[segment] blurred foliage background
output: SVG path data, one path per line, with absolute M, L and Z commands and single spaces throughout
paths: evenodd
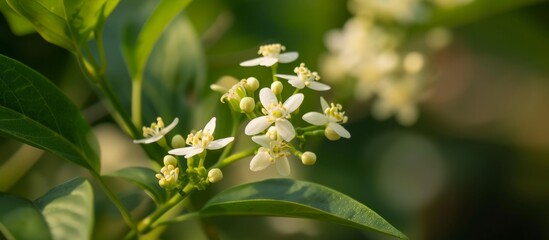
M 352 139 L 333 142 L 326 140 L 310 142 L 305 146 L 318 154 L 318 162 L 311 168 L 292 161 L 292 177 L 316 182 L 338 190 L 369 206 L 412 239 L 549 239 L 549 105 L 549 1 L 501 1 L 477 0 L 469 4 L 451 9 L 436 10 L 424 16 L 424 21 L 399 26 L 421 36 L 429 26 L 444 26 L 452 31 L 452 41 L 443 48 L 426 55 L 431 83 L 428 96 L 419 105 L 419 119 L 413 126 L 402 126 L 392 118 L 380 122 L 371 116 L 371 102 L 352 99 L 353 85 L 342 83 L 324 96 L 344 103 L 350 121 L 345 127 L 352 133 Z M 193 128 L 201 127 L 213 114 L 219 118 L 220 136 L 228 135 L 228 126 L 223 126 L 222 119 L 229 117 L 228 108 L 218 102 L 220 96 L 207 87 L 222 76 L 230 75 L 239 79 L 254 76 L 265 83 L 269 80 L 270 69 L 238 67 L 239 62 L 255 57 L 258 45 L 280 41 L 290 51 L 299 51 L 299 59 L 322 76 L 321 57 L 328 52 L 325 41 L 327 31 L 341 28 L 352 15 L 346 1 L 316 0 L 289 1 L 204 0 L 193 2 L 187 10 L 171 24 L 154 50 L 146 69 L 144 123 L 151 122 L 159 115 L 170 121 L 175 116 L 182 120 L 177 132 L 184 134 Z M 4 17 L 0 21 L 0 53 L 25 63 L 55 82 L 82 110 L 93 126 L 101 144 L 103 171 L 108 172 L 128 166 L 149 164 L 144 154 L 113 123 L 95 90 L 84 78 L 71 54 L 46 42 L 37 34 L 14 35 Z M 167 239 L 206 239 L 203 229 L 224 239 L 326 239 L 381 239 L 379 235 L 324 223 L 298 219 L 230 217 L 170 226 L 161 237 Z M 28 162 L 29 171 L 5 191 L 33 199 L 72 176 L 85 175 L 83 171 L 52 156 L 5 138 L 0 138 L 0 164 L 14 157 Z M 105 40 L 109 63 L 108 77 L 129 111 L 129 77 L 122 58 L 121 47 L 123 36 L 142 24 L 157 1 L 126 1 L 121 2 L 106 25 Z M 116 210 L 100 191 L 96 191 L 96 238 L 115 238 L 126 231 Z M 236 184 L 277 176 L 273 168 L 259 174 L 248 171 L 248 159 L 227 168 L 224 181 L 193 199 L 197 207 L 216 192 Z M 137 215 L 150 211 L 151 202 L 135 188 L 125 183 L 112 180 Z M 317 100 L 307 99 L 303 111 L 317 111 Z M 292 73 L 294 65 L 280 65 L 279 73 Z

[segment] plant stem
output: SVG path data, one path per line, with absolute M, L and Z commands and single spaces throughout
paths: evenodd
M 109 198 L 115 205 L 121 214 L 123 218 L 126 223 L 132 230 L 132 231 L 136 231 L 137 230 L 137 226 L 135 222 L 131 216 L 129 212 L 121 202 L 119 199 L 112 191 L 104 181 L 104 180 L 99 174 L 94 171 L 90 170 L 91 175 L 93 176 L 107 195 Z
M 169 224 L 183 222 L 188 220 L 199 216 L 200 215 L 199 212 L 191 212 L 189 213 L 183 214 L 174 218 L 170 219 L 171 220 L 162 221 L 152 225 L 152 228 L 155 228 L 163 225 L 167 225 Z
M 0 166 L 0 176 L 2 176 L 0 179 L 0 192 L 5 192 L 8 190 L 24 176 L 40 158 L 43 155 L 44 151 L 40 149 L 24 144 L 22 144 L 16 152 L 6 161 Z
M 234 162 L 242 158 L 250 156 L 254 154 L 257 149 L 258 148 L 253 148 L 246 151 L 239 152 L 230 156 L 227 157 L 217 163 L 213 166 L 210 168 L 222 168 L 233 163 Z

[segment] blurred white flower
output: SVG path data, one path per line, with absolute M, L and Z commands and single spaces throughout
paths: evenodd
M 261 146 L 258 150 L 257 154 L 253 157 L 250 163 L 250 171 L 259 171 L 264 169 L 273 164 L 275 164 L 278 172 L 281 176 L 286 176 L 290 174 L 290 166 L 288 161 L 288 157 L 292 154 L 288 151 L 288 147 L 282 139 L 278 138 L 274 140 L 266 135 L 261 135 L 259 136 L 253 136 L 252 140 Z
M 135 140 L 132 142 L 140 144 L 139 143 L 147 144 L 155 142 L 161 139 L 170 131 L 176 126 L 178 122 L 178 118 L 175 118 L 171 124 L 166 127 L 161 117 L 158 117 L 156 123 L 152 123 L 150 127 L 143 127 L 143 136 L 147 138 L 143 139 Z
M 292 75 L 278 74 L 274 75 L 280 78 L 287 79 L 289 83 L 293 86 L 298 89 L 303 89 L 305 86 L 313 90 L 320 91 L 325 91 L 330 89 L 330 86 L 322 83 L 319 83 L 320 77 L 317 72 L 312 72 L 306 67 L 304 63 L 301 63 L 300 66 L 295 68 L 294 71 L 297 75 Z
M 418 117 L 417 102 L 420 100 L 422 88 L 419 79 L 415 76 L 411 75 L 398 80 L 388 80 L 381 83 L 379 91 L 378 97 L 373 106 L 373 116 L 381 120 L 389 118 L 391 115 L 395 115 L 399 123 L 403 125 L 410 125 L 416 122 Z
M 320 100 L 323 111 L 323 113 L 311 112 L 304 114 L 302 118 L 307 122 L 314 125 L 321 126 L 326 126 L 327 131 L 333 130 L 338 135 L 345 138 L 349 138 L 351 137 L 350 133 L 339 123 L 346 123 L 348 119 L 344 112 L 342 110 L 342 105 L 338 104 L 331 103 L 329 106 L 324 98 L 320 97 Z M 333 140 L 330 136 L 326 136 L 332 140 Z
M 216 119 L 214 116 L 206 125 L 203 130 L 201 130 L 195 133 L 190 133 L 187 138 L 186 143 L 191 146 L 188 147 L 178 148 L 171 150 L 167 153 L 174 155 L 184 155 L 185 158 L 190 158 L 198 154 L 202 153 L 205 149 L 210 150 L 214 150 L 219 149 L 224 147 L 234 140 L 234 137 L 230 137 L 214 140 L 213 134 L 216 126 Z
M 291 141 L 295 135 L 295 129 L 287 118 L 290 118 L 290 114 L 296 110 L 301 104 L 304 98 L 303 94 L 300 93 L 290 96 L 284 103 L 278 102 L 277 98 L 270 88 L 262 88 L 259 95 L 261 104 L 263 105 L 262 113 L 266 116 L 261 116 L 251 120 L 245 128 L 245 135 L 255 135 L 265 130 L 274 123 L 278 134 L 286 141 Z
M 286 50 L 284 45 L 278 44 L 270 44 L 266 45 L 260 46 L 258 53 L 264 57 L 261 57 L 245 61 L 239 64 L 246 67 L 253 66 L 257 66 L 259 65 L 269 67 L 279 62 L 282 63 L 288 63 L 293 61 L 298 58 L 298 53 L 294 52 L 280 53 Z

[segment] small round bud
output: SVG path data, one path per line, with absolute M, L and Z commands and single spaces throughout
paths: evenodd
M 171 140 L 171 144 L 172 148 L 180 148 L 185 147 L 185 140 L 180 134 L 176 134 L 178 135 L 173 136 Z
M 245 97 L 243 98 L 242 98 L 239 105 L 240 105 L 240 109 L 245 113 L 249 113 L 253 112 L 253 111 L 255 107 L 255 101 L 253 98 L 249 97 Z
M 301 160 L 304 165 L 314 165 L 316 161 L 316 154 L 312 152 L 308 151 L 305 151 L 301 156 Z
M 221 181 L 223 179 L 223 175 L 222 171 L 218 168 L 212 168 L 208 173 L 208 181 L 212 183 L 215 183 Z
M 166 155 L 163 160 L 165 166 L 171 165 L 176 166 L 177 166 L 178 161 L 174 156 L 170 155 Z
M 283 87 L 282 83 L 280 81 L 276 81 L 271 84 L 271 88 L 272 92 L 276 95 L 278 95 L 282 93 Z
M 259 80 L 254 77 L 250 77 L 246 79 L 246 84 L 245 86 L 248 91 L 252 91 L 252 92 L 258 89 L 259 87 Z
M 330 140 L 335 141 L 339 139 L 340 139 L 341 136 L 331 128 L 330 127 L 326 127 L 324 132 L 326 137 Z
M 278 136 L 277 133 L 276 127 L 272 126 L 270 127 L 269 127 L 267 132 L 266 135 L 272 140 L 276 140 Z

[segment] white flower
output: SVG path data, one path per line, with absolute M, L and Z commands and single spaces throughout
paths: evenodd
M 186 143 L 192 146 L 174 149 L 169 151 L 169 154 L 176 155 L 184 155 L 186 158 L 190 158 L 196 155 L 202 153 L 206 149 L 210 150 L 214 150 L 222 148 L 234 140 L 234 137 L 229 137 L 221 139 L 214 140 L 213 134 L 216 126 L 216 119 L 214 116 L 206 125 L 203 130 L 201 130 L 195 133 L 190 133 L 187 138 Z
M 250 135 L 255 135 L 265 130 L 274 123 L 278 134 L 286 141 L 291 141 L 295 135 L 295 131 L 291 123 L 286 119 L 290 118 L 290 113 L 294 112 L 301 104 L 304 98 L 303 94 L 295 94 L 288 98 L 283 104 L 278 101 L 271 89 L 267 88 L 262 88 L 259 95 L 261 103 L 263 106 L 262 112 L 266 115 L 255 118 L 248 123 L 245 129 L 245 134 Z
M 418 118 L 417 102 L 421 100 L 422 90 L 423 90 L 419 79 L 418 79 L 413 76 L 409 76 L 398 81 L 390 80 L 382 82 L 378 94 L 379 98 L 374 103 L 372 109 L 374 117 L 381 120 L 389 118 L 390 116 L 394 114 L 400 124 L 408 126 L 416 122 Z
M 298 53 L 294 52 L 280 53 L 285 50 L 285 46 L 278 44 L 269 44 L 267 45 L 260 46 L 258 53 L 259 54 L 263 55 L 263 57 L 253 59 L 240 63 L 240 66 L 246 66 L 246 67 L 259 65 L 269 67 L 277 63 L 277 62 L 284 63 L 288 63 L 293 61 L 298 58 Z
M 272 140 L 269 136 L 265 135 L 251 137 L 252 140 L 262 146 L 258 150 L 257 154 L 253 157 L 250 163 L 250 170 L 255 172 L 262 170 L 275 163 L 278 173 L 283 176 L 286 176 L 290 174 L 290 166 L 288 160 L 290 153 L 286 144 L 282 139 L 278 138 L 276 140 Z
M 171 124 L 166 127 L 165 126 L 163 121 L 161 117 L 158 117 L 156 123 L 152 123 L 150 127 L 143 127 L 143 136 L 147 138 L 143 139 L 135 140 L 132 142 L 137 143 L 142 143 L 147 144 L 155 142 L 161 139 L 162 138 L 177 125 L 178 121 L 178 118 L 175 118 Z
M 350 133 L 339 123 L 346 123 L 348 118 L 345 116 L 345 112 L 342 111 L 342 105 L 338 104 L 331 103 L 329 106 L 325 99 L 321 97 L 320 99 L 322 108 L 324 113 L 311 112 L 304 114 L 302 118 L 307 122 L 314 125 L 321 126 L 325 125 L 328 130 L 332 130 L 340 136 L 345 138 L 349 138 L 351 137 Z
M 295 77 L 294 75 L 276 74 L 275 76 L 285 79 L 287 79 L 289 83 L 296 88 L 301 89 L 307 87 L 313 90 L 320 91 L 325 91 L 330 89 L 330 86 L 322 83 L 319 83 L 320 77 L 317 72 L 312 72 L 306 67 L 304 63 L 301 63 L 300 66 L 295 68 L 294 71 L 297 75 Z

